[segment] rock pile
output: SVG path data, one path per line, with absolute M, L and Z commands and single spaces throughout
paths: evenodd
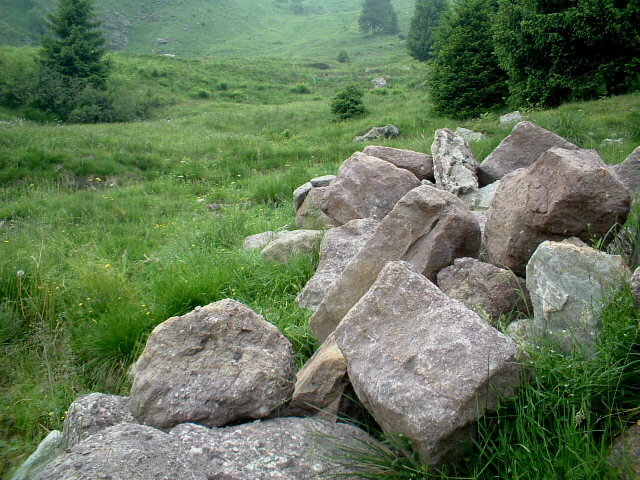
M 33 459 L 42 471 L 23 478 L 51 479 L 110 478 L 166 479 L 170 478 L 289 479 L 329 478 L 349 471 L 340 460 L 346 448 L 365 448 L 376 441 L 354 426 L 335 422 L 350 407 L 347 392 L 356 395 L 386 433 L 406 436 L 421 460 L 434 467 L 458 460 L 474 434 L 477 418 L 494 410 L 501 399 L 514 393 L 529 374 L 520 342 L 554 341 L 563 349 L 578 345 L 590 354 L 600 327 L 594 314 L 602 297 L 632 276 L 621 257 L 597 251 L 583 243 L 623 222 L 629 210 L 637 163 L 635 156 L 616 169 L 606 167 L 595 151 L 583 150 L 529 122 L 521 122 L 479 168 L 465 139 L 448 129 L 436 131 L 432 155 L 372 145 L 345 161 L 337 176 L 319 177 L 297 189 L 294 195 L 298 226 L 313 222 L 329 231 L 266 232 L 246 240 L 245 248 L 261 248 L 263 258 L 283 263 L 320 245 L 320 267 L 296 300 L 314 312 L 309 326 L 323 344 L 296 376 L 290 343 L 274 326 L 244 305 L 228 298 L 163 322 L 151 333 L 145 350 L 134 367 L 130 398 L 98 394 L 81 397 L 70 407 L 62 437 L 55 436 L 52 462 Z M 509 337 L 496 328 L 523 316 L 508 327 Z M 488 208 L 484 236 L 480 231 Z M 484 185 L 482 178 L 501 182 Z M 57 456 L 62 441 L 66 450 Z

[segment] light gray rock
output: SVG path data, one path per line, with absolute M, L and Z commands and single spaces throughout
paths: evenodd
M 437 188 L 423 185 L 407 193 L 396 205 L 390 214 L 384 218 L 372 236 L 350 261 L 340 277 L 336 281 L 310 320 L 310 326 L 316 337 L 322 341 L 333 331 L 343 317 L 371 286 L 386 263 L 392 260 L 407 260 L 423 274 L 434 281 L 438 271 L 452 263 L 458 257 L 477 257 L 480 247 L 480 229 L 472 212 L 455 196 Z
M 133 414 L 140 422 L 163 429 L 168 429 L 180 423 L 190 422 L 211 426 L 220 426 L 241 420 L 267 417 L 291 398 L 295 382 L 291 344 L 276 328 L 246 306 L 234 300 L 227 299 L 198 308 L 183 316 L 170 318 L 154 329 L 141 356 L 133 367 L 133 384 L 130 396 L 130 407 Z
M 207 478 L 199 466 L 192 462 L 178 440 L 168 434 L 144 425 L 121 423 L 101 431 L 89 437 L 55 459 L 37 476 L 35 480 L 130 480 L 134 479 L 147 480 L 206 480 Z
M 455 131 L 456 134 L 462 137 L 469 142 L 475 142 L 483 140 L 487 138 L 485 134 L 461 127 L 457 127 Z
M 336 175 L 324 175 L 317 177 L 313 178 L 310 182 L 314 188 L 321 187 L 325 187 L 329 185 L 336 177 Z
M 545 152 L 551 148 L 577 149 L 577 146 L 563 138 L 531 122 L 524 121 L 517 124 L 512 131 L 482 163 L 478 170 L 478 178 L 482 186 L 490 184 L 500 179 L 505 175 L 517 169 L 529 167 Z
M 321 209 L 330 218 L 334 224 L 341 225 L 358 218 L 373 218 L 379 221 L 390 212 L 400 198 L 410 190 L 420 185 L 420 181 L 411 172 L 397 167 L 389 162 L 357 152 L 340 167 L 338 177 L 327 187 L 321 200 Z
M 486 211 L 490 208 L 497 189 L 501 181 L 497 181 L 476 190 L 475 190 L 459 195 L 459 197 L 468 205 L 470 209 L 475 210 Z
M 320 249 L 320 261 L 314 276 L 310 279 L 296 299 L 299 305 L 315 311 L 337 279 L 342 273 L 351 259 L 373 234 L 379 222 L 370 218 L 352 220 L 344 225 L 327 231 L 322 241 Z
M 232 427 L 208 429 L 199 425 L 185 424 L 175 427 L 171 432 L 171 436 L 181 442 L 193 461 L 206 466 L 205 472 L 210 479 L 239 480 L 299 480 L 328 479 L 345 472 L 345 468 L 338 464 L 338 460 L 344 456 L 341 446 L 360 448 L 367 448 L 368 443 L 375 441 L 363 431 L 353 426 L 345 424 L 336 424 L 318 419 L 304 418 L 277 418 Z
M 286 231 L 267 231 L 257 234 L 251 235 L 247 237 L 243 240 L 243 248 L 249 250 L 255 250 L 262 249 L 275 240 L 286 233 Z
M 636 423 L 628 428 L 616 441 L 611 448 L 608 463 L 618 476 L 614 477 L 621 480 L 636 480 L 640 479 L 640 423 Z
M 316 417 L 335 422 L 342 408 L 343 403 L 348 400 L 342 397 L 349 383 L 345 359 L 335 342 L 334 335 L 330 335 L 298 373 L 293 398 L 282 414 L 284 417 L 291 416 Z
M 436 131 L 431 149 L 433 157 L 434 169 L 434 175 L 437 186 L 454 194 L 467 193 L 478 189 L 478 182 L 476 174 L 477 164 L 466 140 L 449 129 L 445 128 Z
M 400 130 L 395 126 L 391 124 L 382 127 L 374 127 L 370 129 L 365 133 L 361 135 L 355 137 L 353 140 L 354 143 L 361 142 L 369 140 L 384 139 L 391 139 L 396 138 L 400 136 Z
M 287 263 L 297 256 L 306 255 L 310 255 L 318 251 L 324 232 L 320 230 L 294 230 L 296 231 L 285 232 L 272 242 L 267 245 L 260 253 L 260 257 L 265 260 L 281 263 Z
M 295 222 L 298 227 L 302 229 L 313 229 L 315 230 L 332 228 L 337 225 L 321 210 L 321 201 L 326 191 L 326 187 L 318 187 L 311 190 L 306 197 L 301 207 L 297 210 Z
M 632 274 L 621 257 L 607 254 L 586 246 L 582 246 L 570 241 L 557 242 L 545 241 L 536 249 L 527 266 L 527 286 L 531 295 L 535 322 L 547 338 L 566 350 L 576 345 L 587 353 L 593 353 L 601 326 L 597 314 L 601 310 L 603 298 L 626 283 Z
M 387 82 L 385 78 L 383 77 L 379 77 L 377 78 L 376 78 L 371 81 L 374 88 L 383 88 L 387 86 Z
M 631 287 L 633 296 L 637 305 L 640 305 L 640 266 L 633 272 L 630 282 L 631 282 Z
M 504 115 L 503 115 L 499 117 L 499 123 L 501 124 L 505 124 L 519 122 L 525 120 L 525 117 L 517 110 Z
M 634 197 L 640 190 L 640 147 L 638 147 L 621 163 L 610 167 L 611 172 L 630 192 Z
M 437 283 L 442 292 L 450 297 L 460 301 L 466 306 L 488 320 L 495 327 L 499 327 L 502 316 L 523 312 L 528 313 L 529 296 L 526 289 L 525 280 L 508 271 L 472 258 L 457 258 L 453 264 L 441 270 L 437 277 Z
M 376 146 L 370 145 L 365 148 L 363 152 L 367 155 L 379 158 L 389 162 L 400 168 L 408 170 L 416 176 L 420 180 L 427 180 L 434 181 L 433 168 L 433 159 L 431 155 L 419 152 L 382 146 Z
M 519 385 L 522 368 L 518 361 L 519 350 L 516 344 L 488 324 L 461 303 L 451 299 L 405 262 L 390 262 L 383 269 L 373 286 L 347 314 L 335 331 L 336 342 L 346 358 L 349 377 L 358 396 L 384 430 L 390 434 L 401 434 L 409 438 L 421 461 L 435 467 L 459 458 L 465 442 L 472 440 L 476 420 L 486 412 L 494 410 L 500 398 L 512 395 Z
M 293 201 L 295 210 L 298 211 L 302 205 L 305 199 L 311 190 L 312 190 L 313 186 L 311 182 L 307 182 L 294 190 L 293 195 Z
M 63 433 L 57 430 L 52 430 L 40 443 L 37 448 L 15 472 L 10 480 L 32 480 L 41 472 L 46 468 L 46 466 L 65 450 Z
M 121 423 L 137 423 L 129 410 L 129 398 L 120 396 L 99 393 L 92 393 L 78 398 L 69 406 L 63 429 L 65 440 L 65 448 L 71 448 L 86 438 L 108 427 Z
M 517 170 L 503 177 L 494 197 L 491 208 L 488 212 L 484 236 L 484 243 L 489 263 L 512 270 L 519 276 L 524 276 L 526 264 L 538 245 L 546 240 L 558 241 L 575 236 L 585 241 L 605 236 L 616 223 L 624 224 L 630 208 L 630 198 L 627 189 L 609 173 L 599 155 L 593 150 L 570 150 L 554 148 L 547 151 L 530 168 Z

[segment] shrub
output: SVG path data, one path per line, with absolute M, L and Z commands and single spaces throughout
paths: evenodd
M 349 57 L 347 52 L 343 50 L 341 50 L 338 54 L 336 58 L 338 62 L 343 63 L 345 63 L 349 61 Z
M 336 94 L 331 103 L 331 112 L 338 118 L 342 120 L 352 118 L 366 114 L 368 111 L 363 102 L 364 92 L 359 86 L 352 84 L 347 86 Z
M 293 93 L 304 94 L 308 94 L 312 92 L 310 86 L 305 83 L 298 83 L 298 84 L 293 87 L 292 86 L 291 92 Z

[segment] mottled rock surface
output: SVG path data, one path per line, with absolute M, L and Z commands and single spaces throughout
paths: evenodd
M 243 420 L 267 417 L 291 398 L 295 382 L 291 344 L 275 327 L 244 305 L 234 300 L 226 299 L 197 309 L 183 316 L 170 318 L 154 329 L 141 356 L 134 366 L 130 403 L 132 414 L 142 423 L 164 429 L 170 428 L 180 423 L 190 422 L 211 426 L 220 426 Z
M 394 125 L 390 124 L 382 127 L 373 127 L 363 134 L 358 136 L 354 137 L 353 141 L 354 143 L 363 142 L 368 140 L 385 139 L 391 139 L 396 138 L 400 136 L 400 130 Z
M 397 201 L 410 190 L 420 185 L 420 181 L 411 172 L 397 167 L 389 162 L 357 152 L 342 164 L 337 177 L 326 189 L 321 200 L 321 210 L 337 225 L 341 225 L 358 218 L 373 218 L 379 221 L 392 210 Z
M 484 243 L 490 263 L 513 270 L 518 275 L 523 276 L 527 262 L 539 244 L 546 240 L 558 241 L 571 237 L 578 237 L 584 241 L 602 237 L 617 223 L 624 223 L 630 209 L 630 197 L 625 187 L 609 173 L 599 155 L 594 150 L 570 150 L 556 148 L 546 151 L 530 168 L 516 170 L 503 178 L 494 197 L 491 208 L 488 212 L 484 235 Z
M 311 182 L 308 182 L 295 189 L 292 195 L 293 199 L 294 207 L 296 211 L 301 207 L 309 192 L 314 188 Z
M 390 262 L 384 268 L 373 286 L 347 314 L 335 331 L 336 342 L 347 360 L 349 377 L 358 396 L 386 433 L 402 434 L 411 439 L 420 459 L 434 467 L 460 457 L 463 443 L 472 439 L 475 423 L 484 412 L 494 410 L 500 397 L 511 395 L 520 384 L 521 366 L 518 362 L 519 351 L 516 344 L 488 324 L 461 303 L 447 297 L 434 285 L 405 262 Z
M 529 121 L 522 121 L 515 126 L 512 131 L 482 163 L 478 170 L 478 177 L 481 185 L 487 185 L 500 179 L 505 175 L 517 169 L 529 167 L 545 152 L 551 148 L 577 149 L 577 146 L 563 138 Z
M 468 193 L 478 188 L 478 180 L 476 174 L 477 164 L 466 140 L 449 129 L 445 128 L 436 131 L 431 149 L 433 157 L 434 175 L 437 186 L 454 194 Z
M 312 189 L 308 194 L 300 208 L 297 210 L 295 222 L 298 227 L 302 229 L 327 229 L 338 225 L 321 210 L 321 201 L 325 193 L 327 187 L 318 187 Z
M 243 248 L 249 250 L 254 250 L 261 249 L 267 246 L 267 245 L 286 233 L 286 231 L 268 231 L 248 236 L 243 241 Z
M 497 189 L 501 181 L 497 181 L 493 183 L 461 195 L 458 197 L 468 205 L 470 209 L 474 210 L 485 211 L 490 208 Z
M 342 273 L 351 259 L 373 234 L 379 222 L 370 218 L 353 220 L 340 227 L 329 230 L 324 236 L 320 249 L 320 259 L 318 267 L 314 275 L 307 283 L 296 299 L 300 306 L 311 309 L 316 310 L 332 286 Z
M 363 153 L 370 156 L 376 157 L 389 162 L 400 168 L 406 169 L 412 173 L 420 180 L 426 179 L 434 182 L 433 167 L 433 159 L 431 155 L 419 152 L 382 146 L 372 146 L 365 147 Z
M 617 439 L 611 449 L 608 461 L 609 465 L 614 468 L 620 480 L 636 480 L 640 479 L 640 422 L 628 428 L 622 436 Z
M 610 170 L 617 179 L 629 190 L 632 195 L 636 195 L 640 190 L 640 147 L 638 147 L 621 163 L 611 167 Z
M 310 255 L 318 251 L 324 232 L 320 230 L 293 230 L 295 231 L 285 232 L 267 245 L 260 253 L 260 257 L 265 260 L 281 263 L 287 263 L 297 256 L 306 255 Z
M 407 260 L 428 278 L 435 280 L 437 272 L 460 257 L 477 257 L 480 247 L 480 228 L 472 212 L 454 195 L 430 186 L 423 185 L 407 193 L 396 205 L 392 212 L 384 218 L 372 236 L 350 261 L 310 320 L 310 327 L 318 339 L 324 340 L 335 328 L 347 312 L 371 286 L 386 263 L 392 260 Z
M 10 480 L 32 480 L 41 472 L 59 455 L 63 453 L 65 449 L 64 442 L 64 438 L 63 433 L 57 430 L 53 430 L 47 436 L 38 446 L 37 448 L 27 459 L 14 473 Z

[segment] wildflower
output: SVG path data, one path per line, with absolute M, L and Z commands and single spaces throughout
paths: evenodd
M 19 277 L 23 277 L 25 274 L 24 270 L 18 270 L 16 273 L 17 276 Z
M 105 264 L 105 267 L 106 269 L 111 268 L 111 264 Z

